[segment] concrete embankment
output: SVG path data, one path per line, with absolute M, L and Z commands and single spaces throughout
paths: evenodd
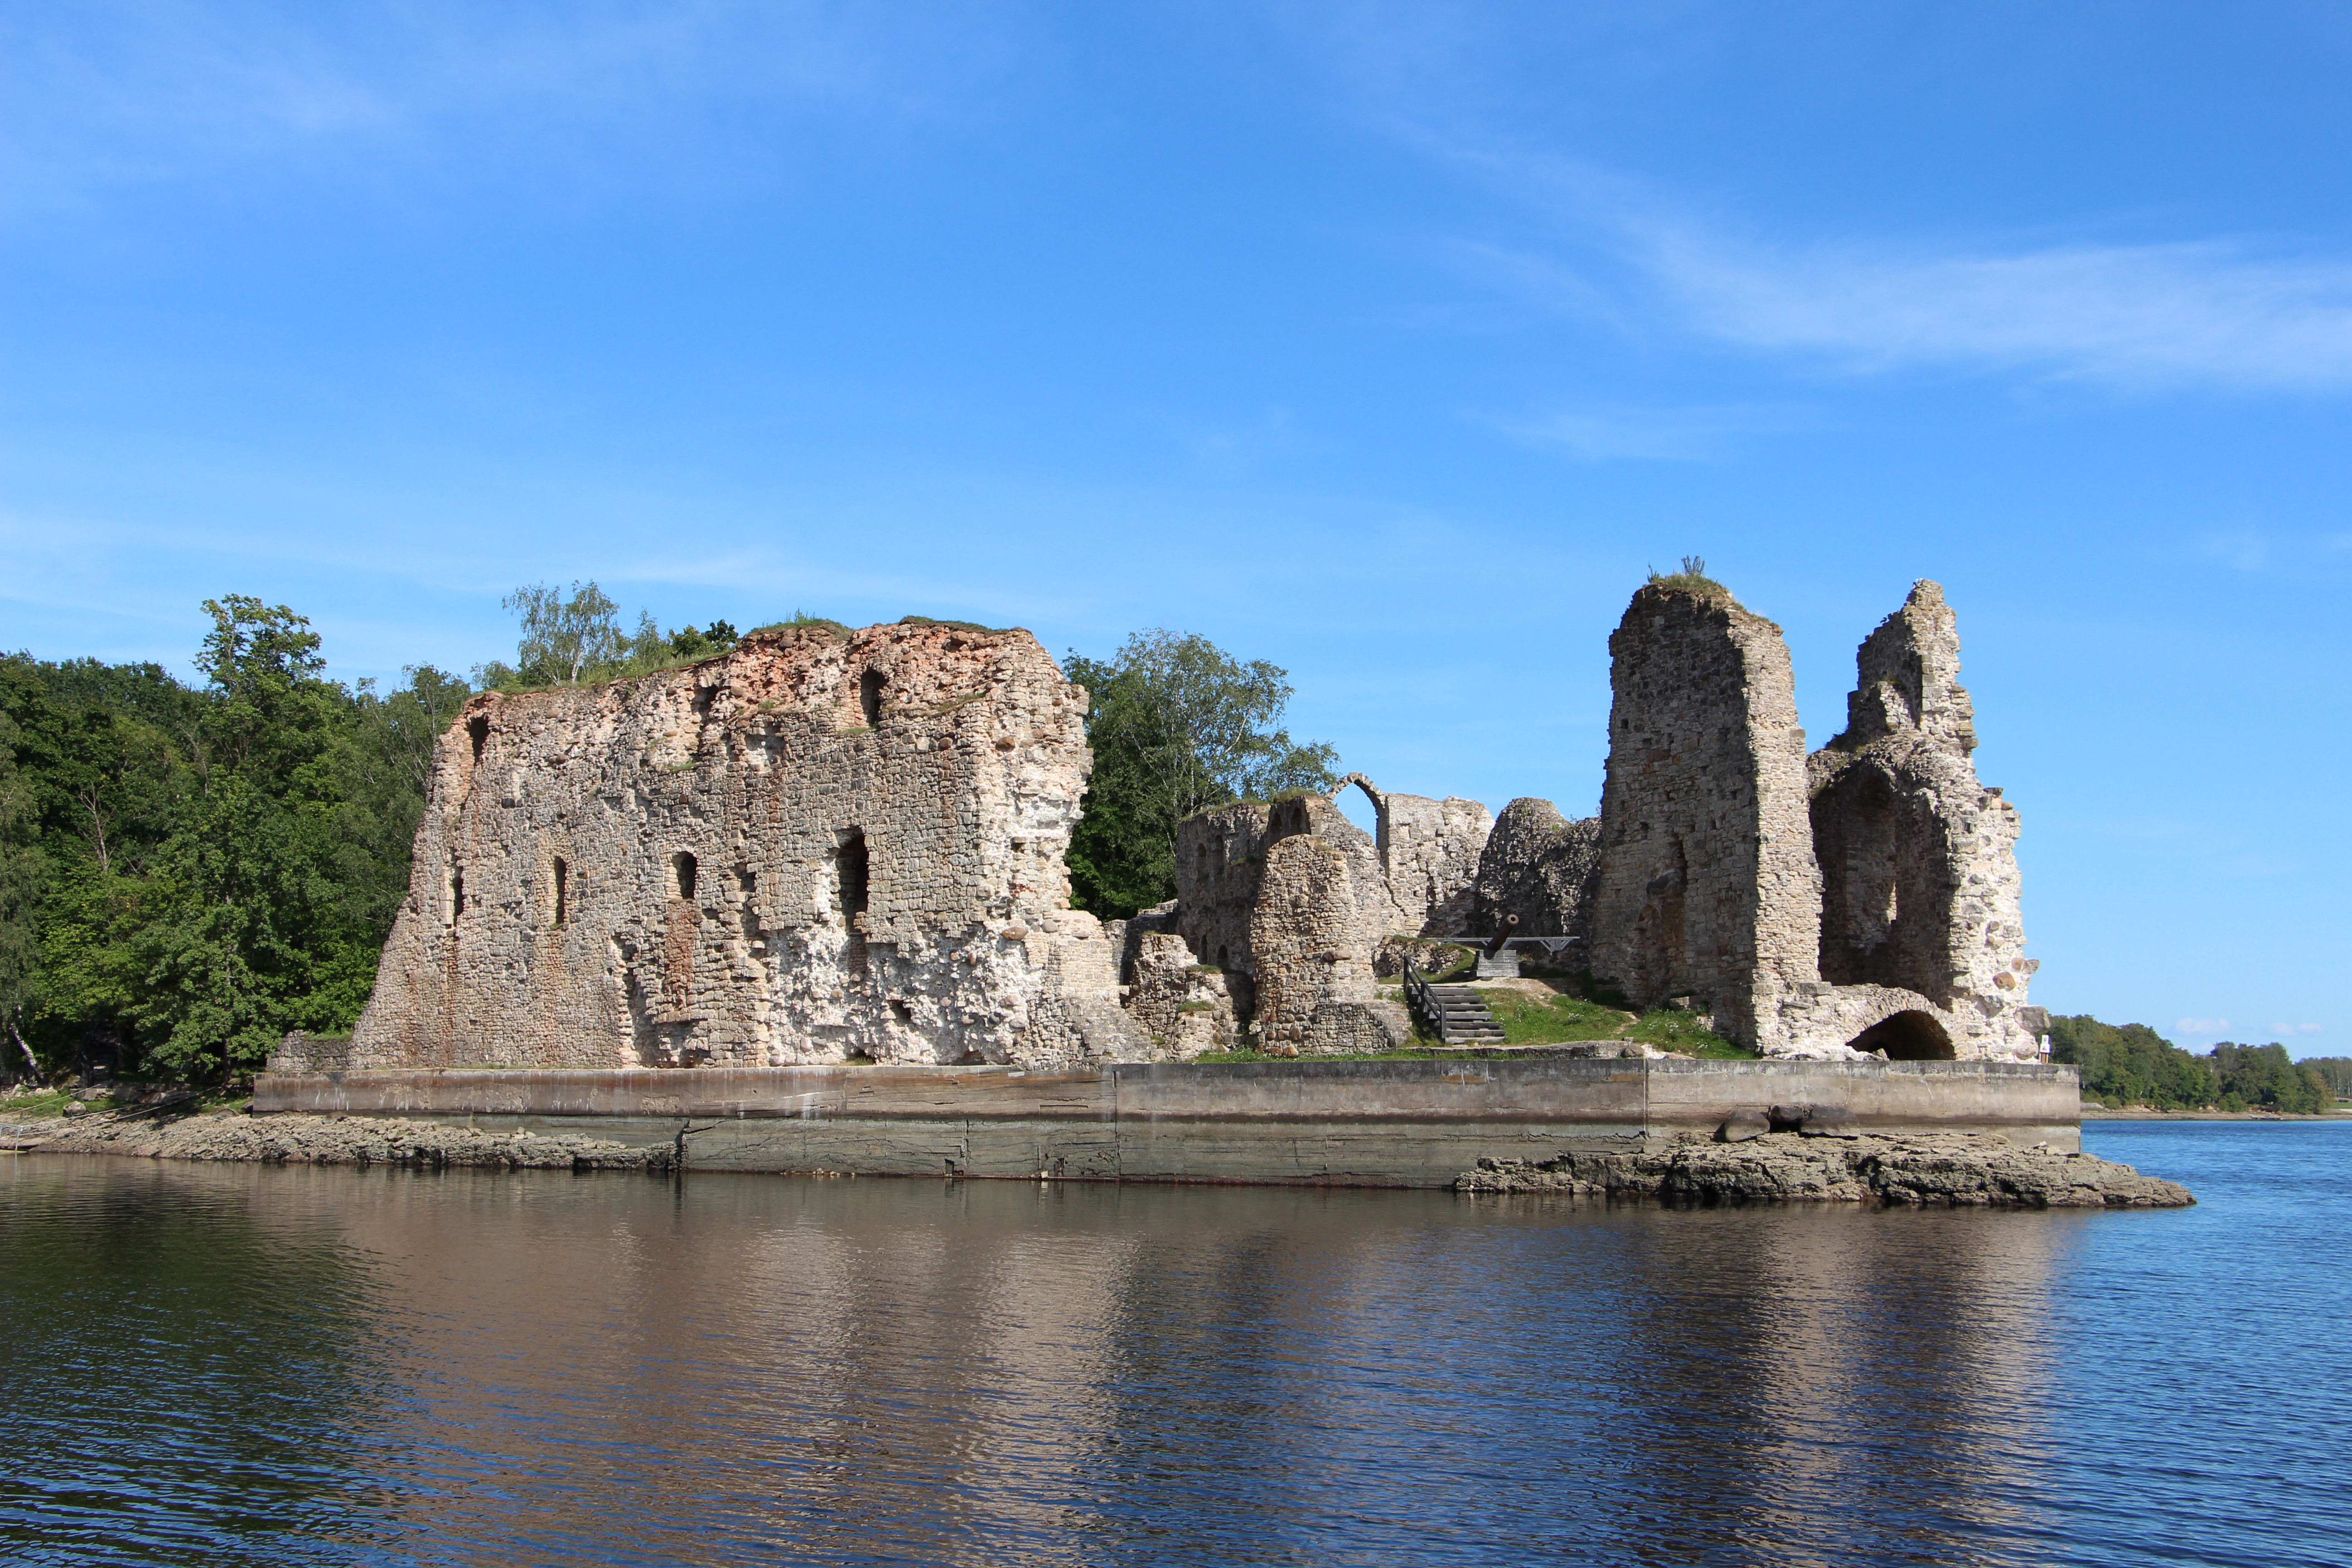
M 5 1129 L 17 1148 L 207 1160 L 587 1170 L 630 1169 L 1381 1186 L 1701 1201 L 1835 1200 L 2061 1206 L 2159 1206 L 2192 1201 L 2182 1188 L 2080 1154 L 2074 1072 L 2033 1064 L 1740 1062 L 1524 1058 L 1125 1065 L 1052 1073 L 1006 1068 L 827 1068 L 596 1072 L 421 1071 L 264 1075 L 249 1113 L 131 1111 Z
M 1811 1110 L 1873 1133 L 1986 1132 L 2020 1146 L 2079 1147 L 2078 1085 L 2072 1068 L 2010 1062 L 1789 1062 L 1466 1056 L 1436 1059 L 1122 1064 L 1050 1071 L 1000 1068 L 821 1067 L 740 1069 L 571 1071 L 419 1070 L 265 1075 L 257 1085 L 254 1110 L 452 1121 L 488 1131 L 586 1134 L 633 1147 L 681 1146 L 691 1168 L 765 1172 L 1445 1187 L 1484 1158 L 1549 1160 L 1569 1152 L 1638 1152 L 1691 1133 L 1708 1138 L 1735 1117 L 1793 1125 Z

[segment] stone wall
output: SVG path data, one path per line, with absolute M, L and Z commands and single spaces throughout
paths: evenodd
M 1226 973 L 1202 963 L 1180 937 L 1171 933 L 1144 933 L 1131 968 L 1127 1007 L 1136 1021 L 1170 1056 L 1186 1060 L 1205 1051 L 1232 1049 L 1241 1038 L 1242 1027 Z
M 2013 851 L 2020 822 L 2014 806 L 1979 781 L 1970 757 L 1976 744 L 1972 703 L 1960 684 L 1957 625 L 1938 584 L 1922 580 L 1903 605 L 1861 645 L 1847 729 L 1809 759 L 1811 826 L 1824 887 L 1820 975 L 1833 985 L 1895 988 L 1924 996 L 1959 1055 L 2032 1055 L 2047 1017 L 2027 1005 L 2027 980 L 2038 963 L 2023 956 L 2020 874 Z
M 1380 934 L 1452 936 L 1469 931 L 1480 858 L 1495 823 L 1482 804 L 1461 797 L 1436 799 L 1381 791 L 1361 773 L 1349 773 L 1339 787 L 1360 789 L 1376 810 L 1379 872 L 1395 911 L 1393 927 L 1384 927 Z
M 411 879 L 350 1053 L 353 1066 L 765 1066 L 847 1060 L 1042 1063 L 1149 1056 L 1150 1040 L 1118 1007 L 1117 959 L 1092 916 L 1068 910 L 1064 852 L 1091 763 L 1081 732 L 1086 699 L 1028 634 L 906 624 L 845 634 L 825 626 L 754 633 L 726 657 L 631 681 L 472 700 L 439 745 Z
M 1401 1005 L 1375 998 L 1370 949 L 1345 850 L 1317 834 L 1294 834 L 1277 839 L 1266 850 L 1259 891 L 1251 913 L 1250 940 L 1255 1003 L 1252 1032 L 1263 1046 L 1294 1045 L 1302 1051 L 1382 1050 L 1402 1044 L 1411 1032 Z
M 1549 801 L 1524 796 L 1512 801 L 1496 821 L 1478 862 L 1468 931 L 1476 936 L 1499 934 L 1511 917 L 1517 916 L 1517 935 L 1590 938 L 1591 900 L 1599 869 L 1600 818 L 1569 820 Z
M 1775 1026 L 1782 996 L 1801 983 L 1817 980 L 1821 898 L 1808 826 L 1804 737 L 1797 718 L 1789 658 L 1778 626 L 1722 595 L 1647 585 L 1636 593 L 1610 645 L 1612 657 L 1611 739 L 1601 817 L 1601 864 L 1591 904 L 1592 970 L 1643 1008 L 1687 994 L 1710 1005 L 1720 1032 L 1762 1048 L 1785 1043 Z

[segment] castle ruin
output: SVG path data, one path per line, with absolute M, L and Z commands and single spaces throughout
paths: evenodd
M 1179 827 L 1172 903 L 1108 925 L 1071 908 L 1064 857 L 1092 767 L 1082 728 L 1087 700 L 1029 634 L 913 621 L 854 632 L 821 624 L 754 632 L 726 656 L 627 682 L 473 699 L 440 742 L 411 880 L 344 1067 L 773 1067 L 840 1062 L 1051 1065 L 1188 1057 L 1247 1040 L 1285 1052 L 1376 1051 L 1405 1042 L 1408 1018 L 1373 983 L 1380 948 L 1395 938 L 1527 937 L 1639 1009 L 1679 1001 L 1727 1037 L 1773 1058 L 2032 1058 L 2045 1017 L 2027 1004 L 2013 806 L 1978 781 L 1953 614 L 1926 581 L 1863 644 L 1845 730 L 1808 755 L 1780 630 L 1717 590 L 1643 587 L 1613 636 L 1610 754 L 1599 816 L 1572 821 L 1543 800 L 1514 800 L 1496 820 L 1477 802 L 1391 794 L 1351 773 L 1378 817 L 1368 835 L 1318 793 L 1208 810 Z

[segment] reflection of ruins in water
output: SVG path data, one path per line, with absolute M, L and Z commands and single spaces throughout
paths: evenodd
M 713 1178 L 688 1180 L 337 1173 L 346 1238 L 383 1268 L 383 1329 L 405 1349 L 388 1373 L 408 1411 L 367 1431 L 399 1524 L 444 1542 L 518 1542 L 555 1555 L 720 1561 L 782 1548 L 950 1562 L 1160 1561 L 1232 1550 L 1306 1552 L 1334 1518 L 1396 1553 L 1526 1531 L 1640 1561 L 1724 1552 L 1802 1563 L 1901 1552 L 1948 1562 L 2034 1527 L 2051 1366 L 2039 1326 L 2075 1215 L 1752 1209 L 1687 1212 L 1429 1194 Z

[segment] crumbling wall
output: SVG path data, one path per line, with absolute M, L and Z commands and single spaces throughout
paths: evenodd
M 1117 959 L 1092 916 L 1068 910 L 1064 853 L 1090 765 L 1080 726 L 1086 699 L 1027 633 L 905 624 L 845 634 L 825 626 L 755 632 L 727 657 L 607 686 L 475 698 L 439 744 L 411 879 L 351 1051 L 353 1067 L 781 1065 L 843 1060 L 1047 1062 L 1150 1055 L 1149 1041 L 1117 1005 Z
M 1400 1005 L 1375 998 L 1370 945 L 1360 910 L 1347 855 L 1340 847 L 1317 834 L 1293 834 L 1279 838 L 1268 847 L 1249 930 L 1256 1005 L 1251 1032 L 1267 1047 L 1292 1045 L 1303 1051 L 1364 1051 L 1393 1048 L 1409 1037 L 1410 1026 Z
M 1846 730 L 1809 759 L 1811 826 L 1824 887 L 1819 964 L 1822 979 L 1837 985 L 1894 988 L 1925 996 L 1957 1056 L 2032 1055 L 2045 1015 L 2027 1005 L 2027 981 L 2037 963 L 2024 958 L 2015 807 L 1979 782 L 1970 755 L 1977 744 L 1972 703 L 1960 683 L 1957 623 L 1938 584 L 1922 579 L 1900 608 L 1861 644 Z
M 1780 996 L 1801 983 L 1817 981 L 1821 893 L 1808 828 L 1804 737 L 1797 721 L 1790 661 L 1778 626 L 1740 607 L 1727 595 L 1652 585 L 1639 589 L 1609 644 L 1612 654 L 1611 740 L 1601 818 L 1601 865 L 1591 905 L 1592 969 L 1642 1007 L 1688 994 L 1712 1007 L 1717 1029 L 1735 1040 L 1768 1047 L 1784 1043 L 1775 1026 Z
M 1500 934 L 1516 915 L 1517 935 L 1590 938 L 1591 905 L 1600 864 L 1601 819 L 1569 820 L 1549 801 L 1523 796 L 1511 802 L 1496 820 L 1479 859 L 1468 931 L 1475 935 Z
M 1495 823 L 1482 804 L 1461 797 L 1432 798 L 1381 791 L 1361 773 L 1349 773 L 1339 788 L 1359 787 L 1375 808 L 1378 873 L 1394 910 L 1381 934 L 1451 936 L 1468 931 L 1480 858 Z
M 1128 1008 L 1133 1018 L 1171 1056 L 1186 1059 L 1207 1050 L 1232 1049 L 1240 1037 L 1241 1025 L 1226 973 L 1199 961 L 1181 937 L 1170 932 L 1144 933 L 1131 972 Z

